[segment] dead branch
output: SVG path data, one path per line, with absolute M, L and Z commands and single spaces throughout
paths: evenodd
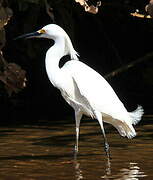
M 146 18 L 148 19 L 153 18 L 149 15 L 146 15 L 135 12 L 134 13 L 130 13 L 132 16 L 140 18 Z
M 4 86 L 6 90 L 10 97 L 13 92 L 17 93 L 22 89 L 26 87 L 26 71 L 24 70 L 18 65 L 14 63 L 8 63 L 4 58 L 2 55 L 2 51 L 0 54 L 0 61 L 3 65 L 3 69 L 4 70 L 0 71 L 0 81 L 4 83 Z
M 2 6 L 2 1 L 0 1 L 0 81 L 3 82 L 4 86 L 6 90 L 10 97 L 12 93 L 13 92 L 17 93 L 18 92 L 22 89 L 26 87 L 26 71 L 24 70 L 18 65 L 14 63 L 9 63 L 4 59 L 3 54 L 1 50 L 5 45 L 6 40 L 5 36 L 5 32 L 4 25 L 5 27 L 13 14 L 13 12 L 10 8 Z
M 53 10 L 52 6 L 51 8 L 48 2 L 46 1 L 48 0 L 44 0 L 46 8 L 46 11 L 49 16 L 53 22 L 54 23 L 55 23 L 55 19 L 53 11 Z
M 80 5 L 84 7 L 85 11 L 93 14 L 97 14 L 98 13 L 98 9 L 101 5 L 101 1 L 98 1 L 96 5 L 96 6 L 92 4 L 93 5 L 89 5 L 88 2 L 87 4 L 88 0 L 76 0 L 74 1 L 80 3 Z
M 140 63 L 141 63 L 148 60 L 152 60 L 153 58 L 153 52 L 146 54 L 145 56 L 138 59 L 134 61 L 129 63 L 126 65 L 119 68 L 104 76 L 106 79 L 113 77 L 128 70 L 128 69 L 133 67 Z

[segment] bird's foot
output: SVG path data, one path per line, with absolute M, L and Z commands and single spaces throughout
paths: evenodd
M 110 158 L 111 160 L 109 148 L 109 144 L 107 143 L 104 144 L 104 149 L 109 160 Z
M 104 148 L 106 152 L 109 152 L 109 145 L 110 144 L 106 143 L 104 144 L 105 148 Z
M 78 151 L 78 147 L 79 146 L 75 145 L 74 150 L 74 159 L 77 160 Z
M 75 145 L 74 150 L 74 151 L 77 155 L 78 151 L 78 147 L 79 146 Z

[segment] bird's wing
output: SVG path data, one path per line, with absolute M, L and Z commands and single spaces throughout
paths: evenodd
M 75 94 L 75 99 L 76 97 L 77 102 L 79 102 L 82 107 L 87 111 L 85 112 L 88 112 L 93 119 L 94 116 L 94 110 L 92 106 L 86 97 L 86 96 L 83 95 L 83 93 L 81 93 L 80 88 L 79 88 L 77 83 L 74 77 L 72 77 L 73 81 Z
M 64 65 L 66 69 L 71 75 L 73 79 L 75 85 L 79 91 L 78 91 L 81 95 L 81 97 L 78 93 L 78 100 L 79 102 L 79 97 L 83 98 L 92 108 L 98 110 L 98 111 L 112 116 L 124 109 L 124 107 L 122 103 L 119 99 L 114 91 L 107 81 L 98 73 L 94 70 L 85 64 L 79 61 L 73 61 L 73 60 L 68 62 Z

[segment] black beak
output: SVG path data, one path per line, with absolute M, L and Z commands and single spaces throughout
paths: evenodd
M 40 36 L 42 33 L 38 32 L 34 32 L 26 34 L 25 34 L 17 37 L 13 39 L 16 40 L 24 38 L 32 38 Z

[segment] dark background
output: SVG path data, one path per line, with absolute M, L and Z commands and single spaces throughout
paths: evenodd
M 139 18 L 131 16 L 130 13 L 134 12 L 138 8 L 142 14 L 146 13 L 144 9 L 148 1 L 141 0 L 112 0 L 102 1 L 102 5 L 96 15 L 85 12 L 83 8 L 73 0 L 47 1 L 53 9 L 53 13 L 55 18 L 55 23 L 63 27 L 70 37 L 76 50 L 80 55 L 80 60 L 87 64 L 104 76 L 116 69 L 138 59 L 143 57 L 145 60 L 131 68 L 115 76 L 110 77 L 107 81 L 109 82 L 121 100 L 129 111 L 134 110 L 140 103 L 144 108 L 146 114 L 151 114 L 153 110 L 153 58 L 147 59 L 146 55 L 153 52 L 152 42 L 153 40 L 153 19 Z M 45 69 L 45 54 L 47 50 L 53 43 L 52 41 L 41 39 L 22 40 L 14 41 L 13 38 L 22 34 L 38 30 L 45 25 L 53 22 L 46 12 L 44 4 L 40 1 L 26 1 L 8 0 L 9 7 L 13 10 L 13 15 L 5 29 L 7 42 L 3 50 L 3 55 L 8 62 L 14 62 L 18 64 L 26 70 L 27 82 L 27 87 L 20 92 L 9 97 L 5 93 L 0 97 L 1 101 L 1 123 L 7 122 L 11 123 L 43 121 L 44 120 L 58 120 L 69 117 L 73 118 L 73 110 L 62 98 L 59 91 L 52 86 L 47 77 Z M 90 2 L 95 4 L 95 1 Z

